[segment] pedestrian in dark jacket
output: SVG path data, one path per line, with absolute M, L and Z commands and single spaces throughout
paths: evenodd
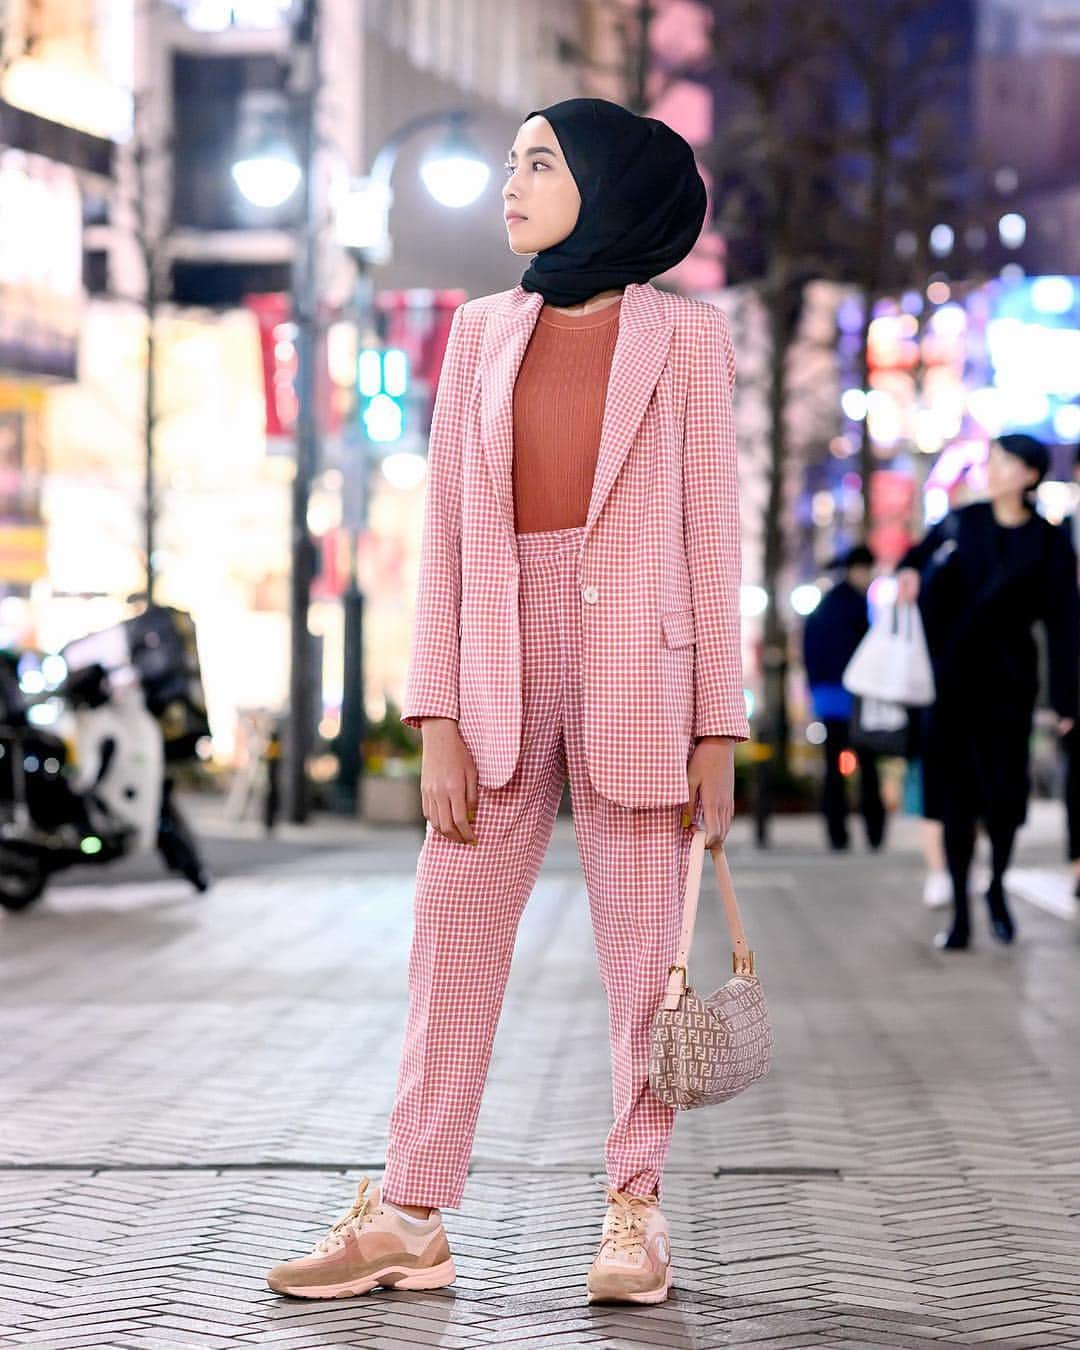
M 841 770 L 841 755 L 853 748 L 850 731 L 853 697 L 842 685 L 842 673 L 869 627 L 867 595 L 875 560 L 869 549 L 859 544 L 832 564 L 844 567 L 844 575 L 806 619 L 804 629 L 804 660 L 815 716 L 825 727 L 825 776 L 821 803 L 831 848 L 845 850 L 849 843 L 847 824 L 848 805 L 845 777 Z M 877 850 L 883 841 L 885 820 L 876 757 L 860 749 L 855 751 L 859 772 L 859 801 L 869 846 Z
M 953 887 L 954 916 L 950 931 L 937 934 L 934 944 L 943 949 L 961 949 L 969 944 L 968 879 L 977 823 L 981 820 L 991 841 L 993 876 L 986 896 L 993 932 L 1003 943 L 1012 941 L 1015 929 L 1002 884 L 1018 828 L 1025 821 L 1029 791 L 1029 745 L 1038 686 L 1038 658 L 1032 628 L 1037 621 L 1046 626 L 1051 703 L 1059 716 L 1059 734 L 1067 734 L 1077 716 L 1080 603 L 1077 590 L 1076 557 L 1067 536 L 1034 511 L 1034 490 L 1050 464 L 1047 448 L 1033 437 L 1010 433 L 991 443 L 988 467 L 989 500 L 952 511 L 904 556 L 897 569 L 900 600 L 919 599 L 935 674 L 937 700 L 926 718 L 924 767 L 925 815 L 943 821 L 945 850 Z
M 1067 851 L 1073 874 L 1074 895 L 1080 899 L 1080 724 L 1075 723 L 1062 738 L 1061 745 L 1065 758 L 1065 776 L 1064 793 L 1067 817 Z M 1076 510 L 1062 521 L 1061 527 L 1075 552 L 1080 552 L 1080 510 Z M 1074 482 L 1080 468 L 1080 454 L 1074 462 Z

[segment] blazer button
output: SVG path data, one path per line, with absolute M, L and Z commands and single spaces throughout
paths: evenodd
M 592 585 L 588 585 L 583 588 L 582 593 L 583 599 L 588 603 L 595 603 L 598 598 L 598 591 L 596 586 Z

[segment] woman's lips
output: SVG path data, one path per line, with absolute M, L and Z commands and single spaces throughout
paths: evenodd
M 527 217 L 515 214 L 505 216 L 506 224 L 509 226 L 527 219 Z

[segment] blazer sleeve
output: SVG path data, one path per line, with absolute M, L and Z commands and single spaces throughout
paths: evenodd
M 461 433 L 473 373 L 468 346 L 463 337 L 463 304 L 454 311 L 434 401 L 427 459 L 427 482 L 424 519 L 412 629 L 410 657 L 400 722 L 418 728 L 424 717 L 459 718 L 459 625 L 461 586 Z
M 727 318 L 720 310 L 710 307 L 695 352 L 687 389 L 683 469 L 684 489 L 684 531 L 696 631 L 694 738 L 717 734 L 741 741 L 750 739 L 743 688 L 740 599 L 741 577 L 741 542 L 736 440 L 732 396 L 735 378 L 735 356 Z

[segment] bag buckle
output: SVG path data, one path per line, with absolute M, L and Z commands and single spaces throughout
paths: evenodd
M 755 971 L 754 951 L 750 950 L 746 956 L 740 956 L 738 952 L 733 952 L 732 958 L 733 972 L 738 975 L 753 975 Z

